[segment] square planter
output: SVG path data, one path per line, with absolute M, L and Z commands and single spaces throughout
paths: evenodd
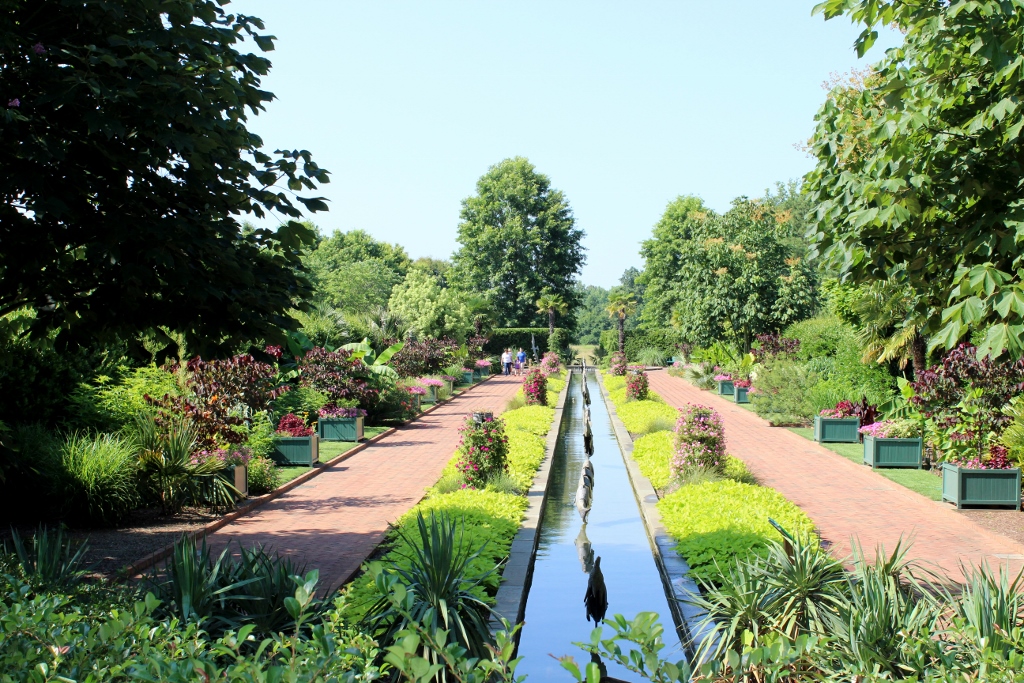
M 248 497 L 247 480 L 247 467 L 244 465 L 228 466 L 222 470 L 220 474 L 230 484 L 241 493 L 242 497 Z
M 726 396 L 734 396 L 734 385 L 732 380 L 727 380 L 723 381 L 718 381 L 718 391 L 719 395 Z
M 320 440 L 333 441 L 358 442 L 364 438 L 364 417 L 320 417 L 317 424 L 317 432 Z
M 480 374 L 482 378 L 485 378 L 489 377 L 490 373 L 490 369 L 487 367 L 481 367 L 479 370 Z
M 859 429 L 860 421 L 858 417 L 846 418 L 831 418 L 819 416 L 814 416 L 814 440 L 821 443 L 830 442 L 856 443 L 860 441 Z
M 923 445 L 921 438 L 879 438 L 865 434 L 863 444 L 863 462 L 875 468 L 921 468 Z
M 462 375 L 462 384 L 468 385 L 473 383 L 473 372 L 463 372 Z
M 482 380 L 482 375 L 481 370 L 477 369 L 473 371 L 472 375 L 472 379 L 474 382 L 478 382 Z
M 955 504 L 958 509 L 966 505 L 1005 506 L 1019 510 L 1021 503 L 1021 468 L 1003 469 L 965 469 L 950 463 L 942 463 L 942 499 Z
M 428 404 L 434 404 L 438 402 L 437 390 L 437 386 L 426 386 L 427 393 L 422 396 L 422 402 Z
M 304 437 L 277 437 L 275 443 L 275 449 L 271 456 L 278 465 L 300 465 L 311 466 L 319 461 L 318 446 L 318 439 L 315 435 Z
M 734 387 L 734 399 L 735 403 L 749 403 L 748 395 L 749 387 Z

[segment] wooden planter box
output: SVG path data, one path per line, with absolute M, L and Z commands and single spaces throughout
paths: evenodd
M 724 381 L 718 381 L 718 391 L 719 395 L 726 396 L 734 396 L 734 385 L 732 380 L 726 380 Z
M 422 402 L 428 404 L 433 404 L 438 402 L 437 390 L 437 386 L 426 386 L 427 393 L 422 396 Z
M 863 444 L 863 462 L 875 468 L 921 468 L 922 462 L 923 443 L 921 438 L 880 438 L 865 434 Z
M 358 442 L 364 438 L 364 417 L 322 417 L 318 419 L 317 432 L 320 440 L 333 441 Z
M 736 403 L 749 403 L 748 395 L 749 387 L 734 387 L 734 399 Z
M 831 418 L 819 416 L 814 416 L 814 440 L 821 443 L 830 442 L 856 443 L 860 441 L 859 429 L 860 421 L 858 417 L 846 418 Z
M 275 449 L 271 456 L 275 462 L 281 465 L 300 465 L 311 466 L 319 461 L 318 446 L 318 439 L 315 435 L 304 437 L 277 437 L 275 443 Z
M 1021 468 L 1003 469 L 965 469 L 950 463 L 942 463 L 942 499 L 955 504 L 958 509 L 966 505 L 1003 506 L 1019 509 L 1021 504 Z
M 489 377 L 490 373 L 490 371 L 489 367 L 480 367 L 478 371 L 479 371 L 481 378 L 485 378 Z
M 462 384 L 466 384 L 468 385 L 473 383 L 474 378 L 472 372 L 463 372 L 462 375 Z
M 474 369 L 472 375 L 472 381 L 477 382 L 481 381 L 482 377 L 482 372 L 478 369 Z
M 242 497 L 248 497 L 247 478 L 247 467 L 244 465 L 228 466 L 222 470 L 220 474 L 230 484 L 241 493 Z

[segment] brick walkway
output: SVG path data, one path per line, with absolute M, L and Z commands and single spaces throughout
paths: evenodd
M 313 479 L 215 532 L 207 539 L 217 553 L 231 540 L 247 547 L 258 544 L 307 564 L 308 569 L 320 569 L 321 587 L 334 589 L 351 577 L 384 537 L 388 525 L 421 500 L 425 490 L 436 481 L 457 447 L 459 437 L 458 430 L 468 414 L 476 410 L 500 412 L 519 387 L 521 378 L 496 376 L 325 471 Z
M 879 544 L 891 551 L 901 537 L 914 540 L 909 555 L 924 566 L 959 578 L 959 561 L 977 564 L 984 560 L 994 567 L 1005 564 L 1015 573 L 1024 566 L 1024 547 L 1012 540 L 983 528 L 955 511 L 949 504 L 940 504 L 917 494 L 786 429 L 770 427 L 766 421 L 729 400 L 699 389 L 660 370 L 649 373 L 651 388 L 672 406 L 678 407 L 686 403 L 698 403 L 713 407 L 723 415 L 729 453 L 745 462 L 761 483 L 777 490 L 807 513 L 839 557 L 851 554 L 851 539 L 856 537 L 869 557 L 873 557 L 875 547 Z

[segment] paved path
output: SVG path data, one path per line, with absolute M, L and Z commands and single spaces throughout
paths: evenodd
M 745 462 L 760 482 L 777 490 L 807 513 L 838 556 L 845 557 L 851 553 L 851 538 L 856 537 L 870 558 L 879 543 L 891 552 L 900 538 L 914 538 L 909 555 L 931 570 L 937 568 L 954 577 L 960 577 L 959 561 L 979 564 L 983 559 L 993 566 L 1005 564 L 1016 573 L 1024 566 L 1024 547 L 1013 540 L 987 530 L 958 513 L 951 506 L 929 500 L 787 429 L 770 427 L 766 421 L 729 400 L 698 388 L 661 370 L 649 373 L 651 388 L 672 406 L 695 403 L 711 406 L 723 415 L 729 453 Z
M 258 543 L 307 564 L 308 569 L 319 568 L 322 587 L 333 590 L 349 578 L 383 539 L 389 525 L 423 498 L 425 489 L 436 481 L 457 447 L 460 427 L 468 415 L 475 410 L 500 412 L 520 386 L 521 378 L 497 376 L 490 379 L 327 470 L 316 477 L 217 531 L 207 539 L 217 553 L 230 541 L 241 543 L 246 548 Z

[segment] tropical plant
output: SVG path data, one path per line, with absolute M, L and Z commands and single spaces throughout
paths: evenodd
M 648 347 L 641 350 L 637 357 L 637 362 L 644 366 L 653 366 L 660 367 L 665 365 L 666 361 L 666 357 L 664 353 L 661 349 L 654 347 Z
M 332 352 L 318 347 L 312 349 L 297 361 L 300 385 L 314 390 L 327 396 L 328 400 L 337 403 L 346 400 L 354 400 L 357 404 L 364 405 L 373 402 L 378 390 L 370 383 L 371 373 L 362 359 L 353 357 L 353 353 L 344 347 Z M 387 370 L 381 370 L 379 374 L 386 374 Z
M 714 378 L 718 373 L 717 367 L 714 363 L 707 361 L 701 361 L 693 363 L 687 367 L 684 373 L 684 378 L 689 382 L 698 388 L 704 390 L 709 390 L 715 387 L 717 383 Z
M 139 504 L 141 500 L 138 484 L 138 462 L 132 441 L 110 434 L 93 435 L 77 432 L 67 436 L 60 448 L 61 469 L 58 478 L 59 495 L 65 517 L 77 524 L 114 525 L 124 520 Z
M 71 537 L 66 537 L 62 526 L 51 530 L 41 524 L 37 529 L 28 548 L 17 530 L 11 528 L 11 541 L 18 566 L 25 578 L 34 584 L 48 590 L 71 588 L 80 582 L 87 572 L 83 565 L 88 546 L 86 542 L 76 546 Z M 4 552 L 12 552 L 4 542 Z
M 549 335 L 554 335 L 555 331 L 556 314 L 564 315 L 569 309 L 569 304 L 561 295 L 545 291 L 536 301 L 537 313 L 548 315 L 549 327 Z
M 384 647 L 393 645 L 412 622 L 432 630 L 445 628 L 470 657 L 483 657 L 488 655 L 487 645 L 494 643 L 487 623 L 493 611 L 474 589 L 484 584 L 495 568 L 479 573 L 470 572 L 469 565 L 483 552 L 483 548 L 465 549 L 460 541 L 465 529 L 460 530 L 456 521 L 443 513 L 436 515 L 432 511 L 426 520 L 419 512 L 416 518 L 418 537 L 415 541 L 401 534 L 410 551 L 408 568 L 397 565 L 388 567 L 378 562 L 371 563 L 369 567 L 379 597 L 364 617 L 364 625 Z M 392 577 L 398 581 L 411 599 L 408 612 L 403 614 L 389 599 Z M 430 657 L 432 653 L 424 652 L 424 656 Z
M 854 302 L 853 309 L 859 320 L 858 338 L 864 349 L 862 361 L 884 363 L 895 361 L 903 368 L 910 362 L 916 378 L 927 368 L 927 341 L 922 333 L 928 322 L 929 312 L 919 313 L 914 290 L 894 277 L 873 282 L 863 290 L 862 297 Z
M 618 353 L 625 353 L 625 324 L 626 318 L 634 314 L 638 305 L 634 295 L 631 293 L 626 293 L 613 289 L 609 295 L 606 310 L 609 316 L 616 322 L 618 333 Z

